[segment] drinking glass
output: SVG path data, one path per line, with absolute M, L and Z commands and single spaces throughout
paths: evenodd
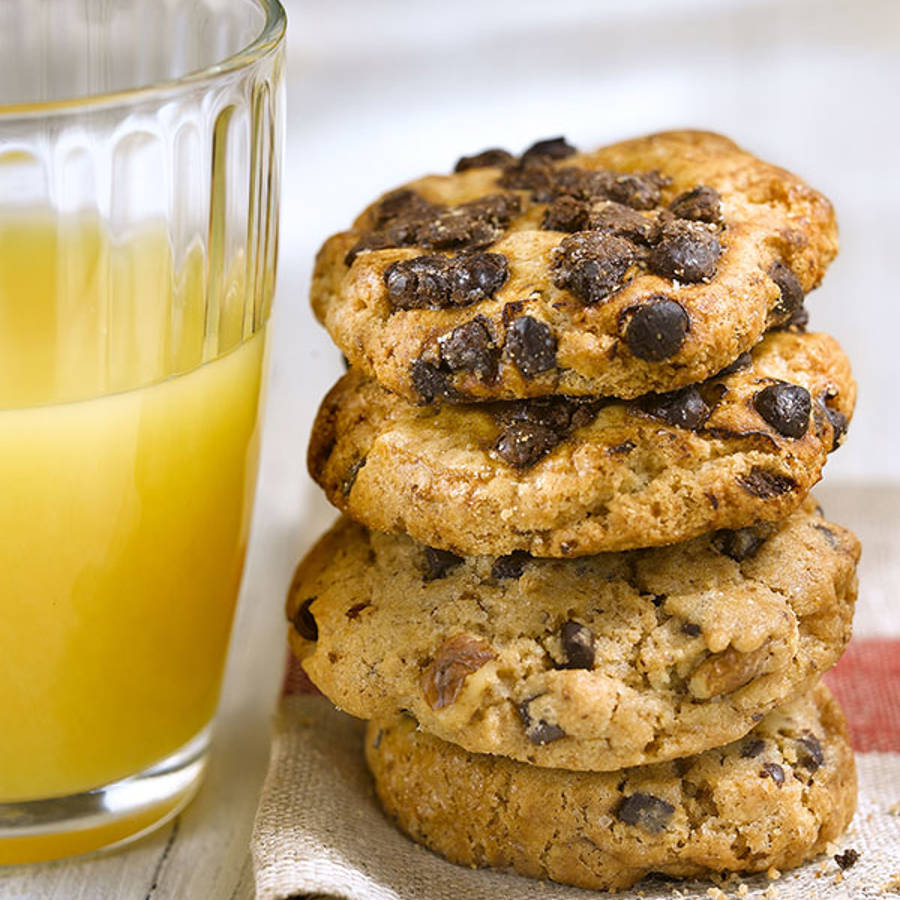
M 0 864 L 79 854 L 134 838 L 173 816 L 193 795 L 202 777 L 241 575 L 256 477 L 267 327 L 275 277 L 283 116 L 284 13 L 277 0 L 2 0 L 0 15 Z

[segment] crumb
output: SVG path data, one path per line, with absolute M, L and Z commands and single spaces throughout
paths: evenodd
M 859 859 L 860 853 L 853 848 L 849 848 L 842 853 L 835 854 L 833 858 L 842 872 L 853 867 Z
M 770 885 L 766 890 L 764 896 L 764 900 L 777 900 L 777 892 L 774 886 Z
M 888 814 L 894 816 L 900 816 L 900 802 L 897 802 L 888 808 Z
M 742 898 L 748 896 L 749 892 L 749 889 L 747 885 L 741 882 L 737 889 L 737 896 Z
M 888 882 L 883 886 L 882 890 L 892 892 L 900 892 L 900 873 L 894 873 Z
M 771 881 L 775 881 L 781 878 L 781 872 L 773 866 L 767 870 L 766 874 L 767 878 Z
M 711 898 L 711 900 L 727 900 L 727 896 L 720 888 L 716 887 L 712 887 L 707 890 L 707 896 Z
M 834 884 L 837 885 L 841 884 L 844 880 L 843 871 L 838 871 L 835 875 L 833 881 Z

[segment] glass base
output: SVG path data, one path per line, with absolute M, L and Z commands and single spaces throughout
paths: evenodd
M 85 793 L 28 802 L 0 803 L 0 865 L 40 862 L 113 848 L 140 838 L 167 822 L 183 809 L 196 793 L 205 771 L 210 735 L 209 727 L 175 753 L 141 773 Z

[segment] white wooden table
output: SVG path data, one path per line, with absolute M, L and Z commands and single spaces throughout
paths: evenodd
M 829 515 L 857 531 L 865 543 L 858 633 L 878 617 L 900 635 L 900 617 L 891 601 L 900 587 L 900 488 L 856 488 L 865 477 L 900 486 L 897 335 L 900 311 L 892 296 L 898 227 L 891 191 L 899 172 L 891 91 L 900 76 L 900 7 L 891 0 L 869 0 L 864 15 L 853 1 L 786 0 L 777 4 L 760 0 L 643 0 L 632 7 L 592 0 L 457 0 L 450 16 L 444 3 L 288 0 L 288 144 L 269 404 L 255 523 L 209 776 L 194 803 L 174 824 L 117 855 L 43 866 L 0 869 L 0 900 L 242 900 L 254 896 L 247 843 L 267 757 L 269 724 L 282 672 L 284 637 L 281 606 L 295 561 L 333 515 L 305 474 L 305 445 L 316 404 L 340 371 L 340 359 L 307 310 L 306 293 L 312 257 L 323 236 L 346 225 L 364 202 L 385 188 L 428 169 L 447 169 L 459 154 L 502 142 L 517 150 L 535 138 L 564 132 L 586 145 L 662 127 L 691 124 L 720 129 L 799 172 L 832 195 L 842 219 L 845 251 L 810 304 L 814 325 L 837 334 L 850 352 L 863 389 L 848 443 L 830 464 L 819 495 Z M 637 16 L 643 58 L 623 58 L 616 48 L 633 48 Z

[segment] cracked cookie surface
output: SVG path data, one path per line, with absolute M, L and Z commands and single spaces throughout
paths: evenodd
M 420 407 L 408 403 L 353 368 L 326 395 L 313 427 L 308 458 L 310 473 L 338 509 L 378 531 L 406 533 L 426 544 L 464 555 L 525 550 L 537 556 L 571 556 L 679 542 L 716 528 L 740 528 L 759 519 L 777 520 L 796 508 L 819 478 L 829 452 L 841 442 L 854 407 L 856 387 L 840 346 L 828 335 L 773 332 L 718 377 L 678 391 L 625 401 L 590 398 L 550 398 L 508 402 Z
M 315 684 L 341 709 L 364 719 L 409 709 L 427 731 L 476 752 L 500 754 L 540 766 L 608 770 L 688 755 L 739 738 L 776 704 L 807 690 L 838 658 L 850 637 L 859 545 L 850 532 L 823 520 L 810 501 L 783 522 L 714 533 L 677 546 L 561 560 L 531 558 L 526 555 L 460 557 L 419 544 L 407 537 L 378 534 L 342 518 L 299 565 L 288 599 L 292 649 Z
M 769 328 L 803 320 L 803 296 L 818 285 L 837 250 L 836 224 L 830 202 L 794 175 L 753 157 L 722 136 L 701 131 L 660 133 L 580 154 L 562 140 L 540 142 L 518 158 L 497 150 L 461 161 L 456 174 L 428 176 L 386 195 L 361 214 L 351 230 L 330 237 L 318 254 L 310 296 L 315 312 L 351 363 L 412 402 L 508 399 L 555 394 L 633 397 L 652 391 L 670 390 L 709 378 L 753 346 Z
M 679 877 L 792 868 L 821 852 L 846 829 L 856 805 L 856 770 L 842 712 L 825 687 L 819 685 L 811 695 L 770 713 L 742 740 L 678 761 L 606 773 L 586 773 L 537 768 L 501 758 L 469 753 L 419 730 L 409 715 L 372 720 L 366 734 L 366 755 L 383 808 L 408 835 L 454 862 L 469 866 L 511 868 L 522 874 L 598 890 L 625 889 L 652 872 Z

